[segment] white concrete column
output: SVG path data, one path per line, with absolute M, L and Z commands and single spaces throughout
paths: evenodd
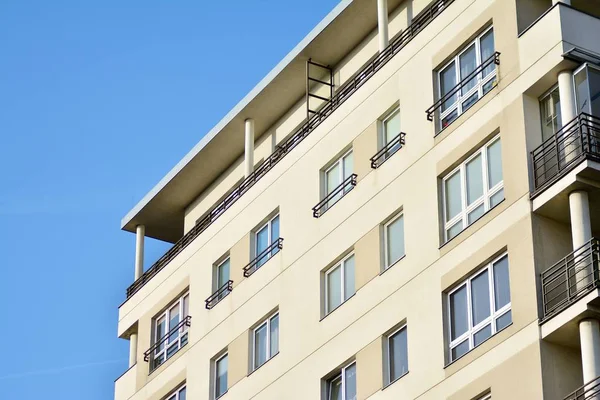
M 558 4 L 556 3 L 561 3 L 561 2 L 568 5 L 571 5 L 571 0 L 553 0 L 553 5 Z
M 574 87 L 572 70 L 564 70 L 558 73 L 558 84 L 559 88 L 560 104 L 562 124 L 564 125 L 574 119 L 576 115 L 576 109 L 574 95 Z
M 244 164 L 245 170 L 245 177 L 247 177 L 253 172 L 254 166 L 254 119 L 245 119 L 245 160 Z
M 144 254 L 145 225 L 136 225 L 136 238 L 135 261 L 135 281 L 143 274 Z
M 388 22 L 388 9 L 387 0 L 377 0 L 378 27 L 378 35 L 379 51 L 381 52 L 387 47 L 389 43 Z
M 129 358 L 129 367 L 131 367 L 136 364 L 137 360 L 137 353 L 138 337 L 137 333 L 132 333 L 129 338 L 130 345 Z
M 589 241 L 592 237 L 588 193 L 585 191 L 580 190 L 569 193 L 569 201 L 572 235 L 572 241 L 574 250 L 582 246 Z
M 582 361 L 583 381 L 586 383 L 600 376 L 600 321 L 593 319 L 587 319 L 579 322 L 579 329 L 581 345 L 581 355 Z

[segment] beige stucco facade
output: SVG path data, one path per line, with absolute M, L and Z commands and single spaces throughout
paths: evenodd
M 539 0 L 388 0 L 390 38 L 411 31 L 407 27 L 433 3 L 436 14 L 405 45 L 279 161 L 213 219 L 205 229 L 182 247 L 172 259 L 149 277 L 119 308 L 118 337 L 137 340 L 136 363 L 115 382 L 115 400 L 162 400 L 185 382 L 188 399 L 215 399 L 215 359 L 228 353 L 228 387 L 222 399 L 328 399 L 327 381 L 342 367 L 356 362 L 356 399 L 424 399 L 477 400 L 490 393 L 492 399 L 561 399 L 584 384 L 577 323 L 583 318 L 594 318 L 591 296 L 580 311 L 545 318 L 540 274 L 573 250 L 567 197 L 573 188 L 590 190 L 592 232 L 600 232 L 594 207 L 600 180 L 594 181 L 596 164 L 581 166 L 541 192 L 535 185 L 530 152 L 542 144 L 540 96 L 557 84 L 558 71 L 573 70 L 583 63 L 563 55 L 574 48 L 600 55 L 600 2 L 560 4 Z M 448 292 L 502 253 L 508 255 L 511 323 L 457 360 L 451 361 Z M 451 240 L 445 240 L 443 178 L 497 136 L 501 142 L 504 199 Z M 438 113 L 429 122 L 424 111 L 439 99 L 437 72 L 487 28 L 493 27 L 495 51 L 500 53 L 494 88 L 440 132 Z M 304 64 L 313 51 L 335 51 L 335 40 L 353 27 L 344 25 L 360 14 L 363 33 L 331 66 L 337 91 L 378 53 L 376 0 L 344 0 L 281 73 L 306 73 L 293 65 L 298 57 Z M 178 224 L 186 234 L 244 179 L 244 124 L 239 122 L 239 134 L 218 152 L 198 152 L 205 165 L 215 157 L 233 160 L 210 177 L 199 177 L 198 194 L 181 208 L 165 211 L 164 224 Z M 259 168 L 302 125 L 307 113 L 304 96 L 284 99 L 291 105 L 266 128 L 260 119 L 260 109 L 283 101 L 274 89 L 251 100 L 216 138 L 238 119 L 255 118 L 257 126 L 253 163 Z M 143 355 L 156 341 L 154 319 L 187 291 L 191 321 L 186 344 L 156 369 L 151 370 Z M 351 148 L 357 185 L 317 219 L 311 209 L 323 199 L 324 169 Z M 351 253 L 354 257 L 354 293 L 331 313 L 326 309 L 326 273 Z M 255 232 L 277 214 L 283 247 L 249 277 L 243 272 L 256 256 Z M 275 312 L 279 313 L 278 353 L 253 371 L 253 330 Z M 377 168 L 372 168 L 370 159 L 382 146 L 383 118 L 399 106 L 401 131 L 406 133 L 404 146 Z M 387 334 L 406 325 L 408 373 L 391 383 L 386 380 L 388 367 Z M 385 224 L 401 213 L 404 223 L 404 256 L 386 269 Z M 217 290 L 216 265 L 229 257 L 233 291 L 208 310 L 204 301 Z M 151 203 L 141 204 L 139 214 L 123 227 L 141 224 L 154 233 L 160 230 L 150 225 L 161 218 L 155 210 Z M 180 183 L 157 189 L 161 196 L 186 197 Z M 185 160 L 183 168 L 195 168 L 195 161 Z

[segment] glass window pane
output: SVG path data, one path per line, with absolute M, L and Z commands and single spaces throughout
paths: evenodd
M 556 131 L 562 126 L 562 120 L 560 112 L 560 99 L 558 90 L 558 86 L 550 92 L 547 96 L 540 100 L 540 104 L 542 121 L 542 139 L 545 140 L 553 136 Z
M 496 331 L 500 331 L 508 326 L 512 323 L 512 315 L 510 309 L 509 311 L 496 319 Z
M 279 352 L 279 316 L 277 315 L 272 317 L 270 323 L 270 357 L 272 357 Z
M 484 204 L 482 203 L 481 205 L 477 207 L 472 211 L 468 214 L 468 224 L 471 224 L 480 218 L 484 214 L 485 210 Z
M 469 77 L 469 76 L 477 67 L 476 49 L 474 44 L 471 46 L 459 56 L 460 70 L 460 77 L 461 81 Z M 477 82 L 477 75 L 473 75 L 469 80 L 464 82 L 462 89 L 461 88 L 463 96 L 471 89 L 476 86 Z
M 351 297 L 355 292 L 355 267 L 354 256 L 350 256 L 344 263 L 344 301 Z
M 472 314 L 473 326 L 475 326 L 487 318 L 491 315 L 490 292 L 489 274 L 487 270 L 471 280 Z
M 481 50 L 481 63 L 489 59 L 494 53 L 495 49 L 494 40 L 493 29 L 483 35 L 480 40 Z M 495 64 L 493 63 L 484 68 L 482 76 L 484 77 L 491 73 L 495 71 Z
M 583 68 L 574 75 L 577 113 L 585 112 L 590 114 L 590 102 L 588 90 L 587 68 Z M 570 121 L 565 121 L 566 124 Z
M 328 397 L 329 400 L 342 400 L 342 392 L 341 388 L 342 380 L 341 375 L 329 381 L 329 385 L 328 392 L 329 396 Z
M 467 299 L 467 289 L 465 285 L 450 295 L 449 301 L 450 305 L 451 339 L 454 340 L 469 330 Z
M 400 132 L 400 114 L 398 109 L 389 117 L 385 120 L 384 125 L 384 131 L 385 135 L 384 136 L 385 144 L 390 143 Z
M 256 254 L 257 258 L 260 254 L 260 259 L 257 260 L 257 268 L 263 264 L 268 260 L 269 254 L 262 254 L 262 252 L 266 250 L 269 245 L 269 235 L 268 226 L 264 226 L 256 235 Z
M 230 277 L 230 260 L 228 259 L 222 263 L 218 268 L 218 288 L 222 287 L 224 285 L 229 281 Z
M 466 111 L 474 104 L 479 100 L 479 94 L 477 91 L 470 96 L 466 100 L 462 102 L 462 112 L 464 112 Z
M 452 175 L 452 176 L 445 180 L 444 184 L 445 186 L 446 218 L 446 222 L 450 221 L 454 217 L 460 213 L 462 209 L 461 188 L 460 175 L 460 171 L 458 171 Z
M 227 355 L 217 361 L 216 366 L 216 397 L 223 395 L 227 391 L 228 363 L 228 357 Z
M 459 358 L 470 350 L 469 346 L 469 342 L 468 339 L 467 339 L 455 347 L 451 350 L 451 360 L 455 360 Z
M 345 400 L 356 400 L 356 364 L 353 364 L 345 369 Z
M 503 177 L 502 170 L 501 143 L 502 142 L 498 140 L 493 143 L 487 148 L 488 177 L 489 187 L 490 189 L 502 181 Z
M 353 172 L 353 153 L 351 152 L 343 158 L 343 165 L 344 171 L 343 178 L 344 180 L 349 177 Z
M 327 311 L 330 312 L 331 311 L 340 305 L 342 301 L 341 296 L 342 296 L 341 289 L 341 267 L 339 266 L 326 275 L 327 285 Z
M 475 201 L 481 198 L 483 194 L 482 160 L 481 154 L 480 154 L 466 164 L 466 173 L 467 195 L 467 204 L 470 205 Z
M 156 322 L 155 341 L 156 342 L 160 341 L 165 335 L 166 333 L 166 321 L 164 317 L 162 317 Z M 163 349 L 163 345 L 160 345 L 158 349 L 157 348 L 157 352 Z
M 496 310 L 498 310 L 510 302 L 510 288 L 509 281 L 508 258 L 509 257 L 505 256 L 496 262 L 493 267 L 494 269 L 494 282 L 495 300 L 495 304 Z
M 440 72 L 439 76 L 440 92 L 442 98 L 453 89 L 457 84 L 455 63 L 453 62 L 448 66 Z M 456 102 L 458 93 L 455 93 L 447 99 L 442 105 L 441 110 L 442 112 L 449 108 Z
M 388 225 L 386 227 L 386 233 L 387 250 L 387 263 L 386 267 L 393 264 L 405 255 L 404 234 L 404 227 L 403 216 L 400 217 Z
M 500 190 L 490 197 L 490 207 L 492 208 L 494 207 L 504 200 L 504 189 L 500 189 Z
M 389 337 L 389 348 L 390 382 L 391 382 L 408 372 L 407 342 L 407 329 L 402 329 L 402 330 Z
M 463 225 L 462 221 L 463 220 L 459 221 L 454 225 L 450 228 L 448 229 L 447 234 L 448 239 L 446 240 L 450 240 L 451 239 L 460 233 L 463 229 Z
M 330 193 L 337 187 L 341 184 L 340 177 L 340 166 L 337 162 L 334 167 L 327 171 L 326 176 L 326 193 L 328 194 Z
M 280 237 L 279 228 L 279 215 L 272 220 L 271 225 L 271 242 L 275 242 Z
M 492 330 L 491 329 L 491 323 L 484 328 L 474 334 L 474 346 L 476 347 L 489 338 L 491 335 Z
M 589 89 L 591 100 L 591 114 L 595 116 L 600 116 L 600 71 L 589 67 L 588 75 Z
M 441 120 L 441 129 L 443 129 L 452 123 L 458 116 L 458 111 L 459 110 L 455 109 L 451 112 Z
M 172 307 L 169 313 L 170 317 L 169 318 L 169 332 L 173 329 L 179 324 L 180 320 L 179 309 L 180 305 L 178 303 L 176 306 Z M 169 342 L 170 343 L 178 338 L 179 334 L 179 329 L 176 330 L 170 335 L 168 340 Z
M 177 400 L 186 400 L 186 388 L 184 388 L 179 391 L 179 399 Z
M 267 359 L 267 324 L 265 323 L 264 325 L 256 329 L 254 333 L 254 368 L 261 366 Z
M 183 299 L 183 317 L 185 317 L 189 315 L 189 295 L 186 295 Z

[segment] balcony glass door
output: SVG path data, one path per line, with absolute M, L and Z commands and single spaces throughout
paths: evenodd
M 591 115 L 600 116 L 600 69 L 589 64 L 585 64 L 575 72 L 574 77 L 576 99 L 577 113 L 584 112 Z

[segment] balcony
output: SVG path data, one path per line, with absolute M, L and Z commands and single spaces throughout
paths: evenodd
M 564 398 L 564 400 L 596 400 L 600 399 L 600 377 L 588 382 L 578 389 Z
M 343 181 L 340 185 L 336 187 L 321 200 L 316 206 L 312 208 L 314 217 L 319 218 L 328 210 L 339 201 L 355 187 L 357 183 L 357 174 L 352 174 Z
M 205 308 L 209 310 L 215 306 L 230 293 L 233 289 L 233 282 L 234 281 L 230 280 L 222 286 L 214 293 L 210 297 L 205 300 Z
M 379 168 L 382 164 L 403 147 L 405 143 L 405 133 L 402 132 L 394 138 L 388 143 L 372 157 L 370 158 L 371 164 L 371 168 L 375 169 Z
M 266 159 L 264 163 L 245 179 L 223 200 L 211 208 L 205 217 L 198 221 L 196 225 L 174 244 L 172 248 L 149 268 L 144 274 L 128 287 L 126 292 L 127 300 L 131 297 L 155 276 L 227 210 L 292 150 L 372 77 L 397 54 L 451 4 L 455 0 L 435 0 L 419 14 L 413 18 L 410 25 L 399 35 L 391 40 L 387 48 L 375 56 L 358 71 L 348 81 L 338 88 L 330 99 L 288 139 L 277 146 L 272 155 Z
M 150 363 L 149 372 L 151 373 L 155 370 L 175 354 L 188 343 L 189 328 L 191 325 L 191 316 L 187 316 L 163 336 L 156 341 L 144 354 L 144 361 L 149 362 Z

